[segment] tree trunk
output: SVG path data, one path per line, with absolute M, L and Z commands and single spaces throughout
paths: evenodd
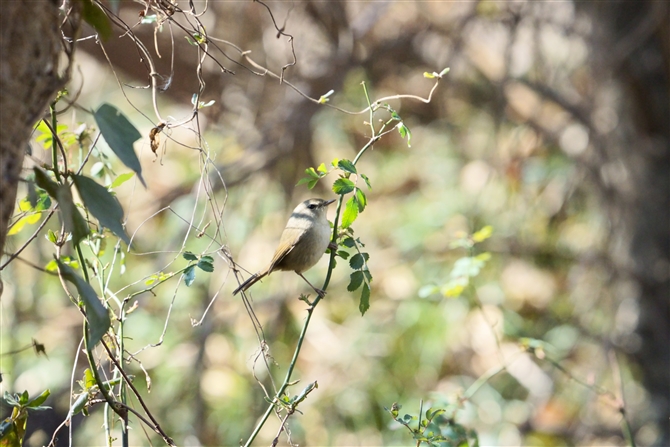
M 614 78 L 625 88 L 625 97 L 617 113 L 629 116 L 632 123 L 607 141 L 607 162 L 623 162 L 630 176 L 630 191 L 615 196 L 610 208 L 623 224 L 618 230 L 628 239 L 631 264 L 627 267 L 639 285 L 639 313 L 637 331 L 641 343 L 634 354 L 642 367 L 640 371 L 656 414 L 660 435 L 655 444 L 661 446 L 670 446 L 670 185 L 670 9 L 665 2 L 605 2 L 589 6 L 594 22 L 601 26 L 602 42 L 609 42 L 608 50 L 595 57 L 595 72 L 598 79 Z
M 9 221 L 12 215 L 26 147 L 33 127 L 56 92 L 64 83 L 58 72 L 58 60 L 61 53 L 60 18 L 58 8 L 54 1 L 46 0 L 36 1 L 10 1 L 2 3 L 0 14 L 0 252 L 4 253 L 5 242 Z

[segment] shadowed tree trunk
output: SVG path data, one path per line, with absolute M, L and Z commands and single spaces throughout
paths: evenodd
M 587 6 L 594 20 L 600 27 L 601 49 L 606 46 L 608 50 L 599 52 L 594 47 L 594 71 L 598 79 L 614 79 L 623 86 L 625 96 L 616 112 L 625 117 L 620 129 L 606 143 L 606 163 L 624 163 L 629 180 L 630 190 L 610 197 L 608 205 L 622 224 L 617 230 L 629 241 L 630 264 L 625 266 L 639 285 L 639 313 L 637 331 L 640 340 L 639 347 L 633 354 L 642 366 L 640 371 L 656 414 L 660 435 L 655 444 L 661 446 L 670 445 L 670 184 L 670 9 L 665 2 L 606 2 Z
M 3 2 L 0 17 L 0 249 L 3 253 L 9 221 L 13 212 L 17 189 L 26 147 L 34 124 L 39 119 L 55 93 L 64 83 L 58 72 L 58 60 L 62 50 L 60 31 L 61 20 L 56 2 L 48 0 L 38 1 L 13 1 Z

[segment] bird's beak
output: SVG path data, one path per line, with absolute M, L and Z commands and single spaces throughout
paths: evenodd
M 333 203 L 334 201 L 335 203 L 335 199 L 331 199 L 331 200 L 326 201 L 323 206 L 327 206 Z

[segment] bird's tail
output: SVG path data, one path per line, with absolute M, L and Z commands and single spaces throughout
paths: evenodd
M 258 281 L 268 274 L 266 273 L 268 272 L 259 272 L 251 276 L 233 291 L 233 295 L 235 295 L 241 291 L 245 291 Z

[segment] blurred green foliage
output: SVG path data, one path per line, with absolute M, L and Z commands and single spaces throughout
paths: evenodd
M 124 217 L 115 212 L 113 225 L 91 210 L 100 223 L 82 244 L 95 289 L 116 312 L 123 302 L 125 365 L 161 426 L 180 444 L 235 445 L 247 437 L 267 405 L 266 395 L 286 373 L 305 315 L 302 280 L 274 274 L 255 288 L 252 304 L 268 345 L 261 344 L 241 301 L 230 296 L 236 285 L 231 254 L 240 267 L 252 272 L 270 257 L 288 212 L 301 198 L 351 192 L 344 211 L 346 232 L 328 293 L 315 312 L 297 367 L 297 380 L 282 403 L 293 412 L 281 444 L 351 446 L 427 444 L 432 445 L 625 445 L 621 383 L 625 383 L 625 406 L 639 442 L 654 439 L 639 366 L 626 356 L 635 350 L 633 284 L 614 279 L 606 261 L 609 221 L 573 153 L 590 149 L 560 138 L 573 121 L 562 108 L 511 78 L 541 80 L 565 95 L 577 95 L 586 73 L 582 37 L 558 32 L 564 14 L 576 14 L 571 4 L 545 5 L 518 15 L 521 29 L 508 26 L 512 6 L 487 1 L 468 13 L 461 4 L 392 3 L 356 42 L 357 63 L 340 69 L 333 54 L 338 48 L 319 12 L 297 8 L 286 27 L 296 29 L 297 66 L 285 72 L 307 83 L 324 75 L 318 63 L 342 77 L 340 87 L 316 100 L 351 110 L 366 104 L 360 82 L 365 79 L 372 99 L 404 93 L 426 96 L 435 77 L 446 76 L 430 102 L 386 99 L 380 112 L 392 130 L 355 165 L 350 161 L 370 137 L 370 118 L 321 107 L 299 124 L 309 141 L 306 155 L 293 148 L 303 133 L 287 134 L 279 117 L 304 107 L 286 86 L 249 75 L 239 76 L 203 102 L 202 142 L 189 129 L 176 128 L 167 133 L 156 156 L 149 149 L 148 133 L 154 127 L 119 97 L 118 85 L 110 81 L 82 93 L 81 102 L 94 106 L 111 99 L 139 129 L 138 161 L 117 161 L 115 143 L 90 140 L 101 120 L 77 111 L 60 118 L 58 130 L 72 166 L 85 161 L 83 148 L 92 148 L 83 172 L 123 206 Z M 29 263 L 13 262 L 4 276 L 2 340 L 6 352 L 34 337 L 46 346 L 48 361 L 23 352 L 2 357 L 3 389 L 56 390 L 52 405 L 61 422 L 74 407 L 69 376 L 82 377 L 88 366 L 79 352 L 82 320 L 56 278 L 32 267 L 53 271 L 52 248 L 63 236 L 54 218 L 20 256 Z M 10 248 L 22 246 L 51 205 L 41 189 L 32 203 L 27 188 L 18 205 Z M 270 66 L 281 66 L 275 40 L 263 39 L 264 24 L 248 36 L 239 31 L 224 3 L 212 5 L 216 27 L 265 52 Z M 74 444 L 104 443 L 102 404 L 74 416 Z M 132 418 L 131 446 L 161 441 Z M 183 115 L 190 110 L 177 96 L 161 100 L 173 116 Z M 257 444 L 269 443 L 277 436 L 278 419 L 270 419 Z M 128 95 L 139 110 L 150 110 L 151 100 L 135 90 Z M 38 125 L 33 146 L 51 147 L 47 131 Z M 401 416 L 394 402 L 431 409 Z M 364 17 L 359 9 L 378 7 L 371 4 L 346 4 L 350 17 Z M 74 272 L 82 269 L 68 248 L 61 259 Z M 96 352 L 106 381 L 113 380 L 103 351 Z M 306 275 L 319 282 L 325 275 L 324 260 Z M 320 180 L 335 170 L 340 175 L 332 190 Z M 84 79 L 101 65 L 82 59 Z M 129 252 L 103 225 L 132 241 Z M 254 4 L 229 6 L 248 19 Z M 284 4 L 271 4 L 276 14 L 289 14 Z M 94 385 L 88 382 L 78 395 L 88 397 Z M 500 38 L 509 39 L 507 52 L 498 49 Z M 455 38 L 465 48 L 450 53 Z M 545 18 L 555 8 L 557 23 Z M 450 73 L 432 71 L 450 64 Z M 137 134 L 124 139 L 131 148 Z M 121 118 L 103 109 L 108 119 Z M 34 158 L 49 158 L 35 149 Z

